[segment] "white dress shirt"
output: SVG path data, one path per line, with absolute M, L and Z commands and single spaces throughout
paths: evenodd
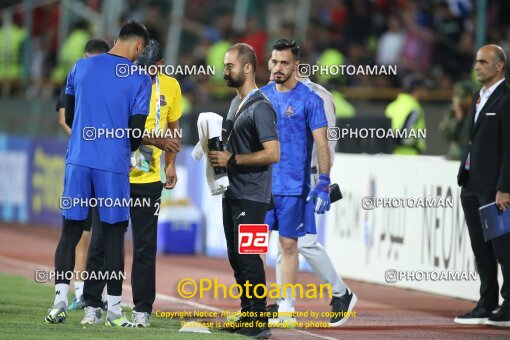
M 480 112 L 493 92 L 505 79 L 506 78 L 503 78 L 497 82 L 487 89 L 485 89 L 485 86 L 480 89 L 479 96 L 479 100 L 477 104 L 476 105 L 476 112 L 474 122 L 476 123 L 477 120 Z
M 487 89 L 486 90 L 484 85 L 480 91 L 479 94 L 479 99 L 477 100 L 475 117 L 474 118 L 474 122 L 473 127 L 476 122 L 479 116 L 480 112 L 485 105 L 490 96 L 494 91 L 505 79 L 506 78 L 504 78 L 497 82 Z M 469 152 L 464 166 L 465 170 L 470 170 L 471 164 L 470 158 L 470 154 Z

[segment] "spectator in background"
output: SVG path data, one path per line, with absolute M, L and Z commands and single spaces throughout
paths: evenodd
M 192 109 L 192 105 L 193 95 L 192 88 L 188 87 L 183 87 L 182 90 L 182 115 L 186 115 L 191 113 Z
M 266 53 L 271 53 L 273 45 L 275 44 L 277 40 L 282 39 L 290 39 L 288 40 L 295 38 L 295 27 L 293 23 L 291 22 L 283 22 L 280 26 L 278 31 L 277 34 L 273 34 L 268 40 L 266 46 Z
M 206 57 L 206 64 L 214 66 L 216 71 L 214 75 L 208 79 L 213 80 L 214 86 L 211 91 L 215 97 L 221 97 L 227 95 L 220 89 L 224 88 L 224 82 L 223 73 L 220 71 L 224 69 L 224 56 L 230 47 L 233 43 L 235 39 L 233 32 L 229 32 L 224 38 L 216 42 L 211 46 L 207 52 Z
M 216 70 L 222 70 L 224 66 L 223 63 L 223 58 L 226 52 L 231 45 L 227 36 L 224 38 L 219 40 L 212 44 L 206 54 L 206 63 L 215 67 Z M 212 79 L 217 82 L 223 81 L 223 75 L 219 72 L 215 72 L 215 74 Z
M 377 63 L 380 65 L 397 65 L 401 54 L 404 43 L 405 37 L 405 32 L 403 31 L 401 22 L 397 15 L 392 15 L 388 17 L 388 29 L 380 38 L 378 43 L 377 58 Z
M 464 25 L 462 17 L 455 17 L 451 11 L 448 4 L 444 0 L 435 9 L 434 28 L 436 40 L 434 62 L 439 65 L 446 73 L 452 77 L 459 73 L 461 66 L 458 62 L 457 55 L 458 57 L 457 49 L 459 41 L 464 30 Z
M 334 30 L 342 31 L 347 21 L 348 16 L 349 12 L 348 6 L 345 4 L 345 0 L 317 0 L 313 2 L 313 5 L 310 9 L 311 13 L 310 13 L 313 21 L 318 21 L 326 25 L 332 25 L 336 26 Z
M 474 89 L 473 84 L 469 81 L 460 81 L 455 84 L 453 90 L 452 103 L 451 107 L 440 124 L 439 129 L 449 143 L 447 158 L 453 160 L 460 160 L 465 154 L 469 137 L 469 131 L 471 114 Z
M 472 0 L 449 0 L 448 2 L 450 10 L 455 16 L 465 16 L 469 15 L 472 11 L 472 9 L 473 5 Z
M 226 12 L 215 18 L 210 16 L 207 24 L 203 24 L 189 19 L 183 19 L 183 29 L 186 34 L 195 35 L 198 39 L 198 43 L 195 43 L 192 49 L 192 58 L 200 63 L 205 62 L 206 56 L 210 47 L 217 42 L 222 40 L 226 35 L 229 29 L 231 30 L 232 26 L 232 12 Z M 186 49 L 185 43 L 182 47 Z
M 88 30 L 88 21 L 80 20 L 75 23 L 74 27 L 69 35 L 63 43 L 58 54 L 58 60 L 56 66 L 51 74 L 51 80 L 59 84 L 64 82 L 68 73 L 70 72 L 75 62 L 83 56 L 84 51 L 84 47 L 90 38 L 90 34 Z
M 161 14 L 163 10 L 162 8 L 161 1 L 153 0 L 148 2 L 145 6 L 144 15 L 144 20 L 143 22 L 147 29 L 150 38 L 159 42 L 163 41 L 165 33 L 165 21 Z
M 224 36 L 225 36 L 226 32 L 232 28 L 233 13 L 229 11 L 224 12 L 226 13 L 221 14 L 218 18 L 214 19 L 214 25 L 210 25 L 203 27 L 202 32 L 201 30 L 201 35 L 209 40 L 214 43 L 219 40 Z
M 30 83 L 27 92 L 27 99 L 35 98 L 40 96 L 49 97 L 54 94 L 54 90 L 53 86 L 44 86 L 46 78 L 48 77 L 55 63 L 58 40 L 57 36 L 59 20 L 59 3 L 34 8 L 32 14 L 33 21 L 31 25 L 31 35 L 32 39 L 31 43 L 30 60 Z
M 263 67 L 264 62 L 267 58 L 266 57 L 266 48 L 267 42 L 269 38 L 267 31 L 259 28 L 256 18 L 252 17 L 253 18 L 247 18 L 246 25 L 246 29 L 244 34 L 241 38 L 241 42 L 245 43 L 251 46 L 255 49 L 256 55 L 259 65 Z
M 509 56 L 510 54 L 510 28 L 507 28 L 505 32 L 505 36 L 503 41 L 502 39 L 499 44 L 504 51 L 507 56 Z M 507 62 L 506 69 L 508 70 L 510 65 L 510 61 L 508 59 Z
M 347 56 L 348 64 L 355 66 L 357 70 L 358 66 L 364 67 L 367 65 L 373 65 L 373 60 L 370 55 L 366 46 L 358 42 L 351 42 L 347 47 Z M 348 86 L 370 86 L 374 77 L 369 75 L 365 75 L 356 73 L 354 74 L 346 74 Z
M 456 60 L 459 66 L 459 72 L 457 75 L 458 79 L 467 79 L 469 78 L 473 63 L 472 58 L 472 53 L 475 48 L 474 39 L 472 32 L 463 32 L 459 40 L 458 46 L 456 50 L 457 55 Z
M 333 62 L 340 65 L 365 63 L 365 58 L 380 65 L 398 65 L 399 77 L 408 73 L 417 72 L 425 75 L 433 81 L 438 89 L 451 89 L 454 81 L 466 78 L 471 69 L 474 34 L 473 0 L 439 0 L 435 1 L 413 0 L 399 1 L 377 0 L 317 0 L 312 2 L 305 38 L 301 38 L 307 59 L 314 63 Z M 221 41 L 229 40 L 229 44 L 244 40 L 255 47 L 260 60 L 267 59 L 269 48 L 276 38 L 294 38 L 295 18 L 282 19 L 281 13 L 290 13 L 297 8 L 295 3 L 275 0 L 267 1 L 267 6 L 253 2 L 249 5 L 246 31 L 234 33 L 232 24 L 235 1 L 187 0 L 178 55 L 189 54 L 191 60 L 186 65 L 205 65 L 211 48 L 221 47 Z M 42 87 L 50 75 L 57 59 L 56 53 L 57 31 L 59 20 L 59 5 L 36 5 L 33 12 L 30 87 L 28 94 L 30 99 L 53 91 L 53 87 Z M 171 6 L 170 1 L 142 0 L 131 0 L 123 3 L 123 16 L 118 18 L 120 23 L 132 17 L 145 23 L 151 36 L 164 43 L 168 28 L 168 13 Z M 502 0 L 488 2 L 487 11 L 487 41 L 499 42 L 504 49 L 510 51 L 510 41 L 506 33 L 510 25 L 510 20 L 504 14 L 510 6 Z M 340 85 L 358 85 L 374 87 L 398 87 L 401 79 L 391 76 L 368 77 L 359 76 L 338 78 Z M 193 93 L 194 98 L 222 98 L 221 92 L 227 90 L 221 76 L 216 79 L 200 79 L 200 85 L 193 88 L 201 93 Z M 58 65 L 52 76 L 63 80 L 66 72 L 62 70 L 62 50 L 58 57 Z M 88 1 L 88 7 L 97 11 L 102 1 Z M 258 79 L 266 79 L 265 67 L 258 67 Z M 317 82 L 326 87 L 331 79 L 318 78 Z M 266 39 L 262 50 L 258 46 L 259 38 Z M 17 67 L 8 67 L 9 72 L 16 72 Z M 226 49 L 222 47 L 217 55 L 223 55 Z M 233 34 L 237 34 L 233 41 L 228 36 Z M 83 51 L 77 51 L 75 57 L 80 56 Z M 110 42 L 110 36 L 104 36 Z
M 306 53 L 308 60 L 317 60 L 322 52 L 327 49 L 337 47 L 341 44 L 342 40 L 338 40 L 336 44 L 332 44 L 332 41 L 334 41 L 334 36 L 332 32 L 331 26 L 323 22 L 319 19 L 312 19 L 309 26 L 304 43 L 305 48 L 303 52 Z
M 22 44 L 26 37 L 28 32 L 18 24 L 14 19 L 11 23 L 1 23 L 0 28 L 0 52 L 0 80 L 13 80 L 20 79 L 22 75 L 21 58 L 21 50 Z
M 322 27 L 326 29 L 326 36 L 330 38 L 327 41 L 327 45 L 320 55 L 317 60 L 317 64 L 324 67 L 333 66 L 338 66 L 347 64 L 346 58 L 343 53 L 339 49 L 339 44 L 334 41 L 331 37 L 332 33 L 328 29 L 327 27 Z M 331 74 L 326 72 L 321 72 L 316 75 L 317 82 L 323 86 L 332 81 L 334 81 L 342 85 L 346 83 L 347 79 L 342 73 L 335 74 Z
M 371 33 L 372 25 L 371 14 L 369 10 L 369 5 L 367 0 L 353 0 L 349 13 L 348 18 L 345 35 L 347 41 L 365 45 Z
M 391 120 L 392 130 L 399 130 L 406 133 L 408 138 L 397 138 L 394 154 L 411 155 L 419 155 L 424 153 L 426 145 L 425 139 L 419 138 L 418 131 L 425 128 L 425 115 L 423 110 L 419 101 L 425 96 L 426 92 L 425 82 L 423 78 L 417 74 L 413 74 L 404 79 L 404 91 L 398 95 L 397 99 L 390 103 L 386 109 L 385 116 Z M 417 138 L 413 138 L 412 131 L 416 134 Z
M 413 1 L 406 3 L 406 8 L 403 13 L 403 21 L 406 35 L 399 65 L 405 70 L 411 72 L 418 72 L 423 73 L 429 71 L 432 65 L 432 55 L 434 35 L 432 30 L 429 29 L 426 25 L 426 20 L 422 12 L 418 8 L 417 4 Z

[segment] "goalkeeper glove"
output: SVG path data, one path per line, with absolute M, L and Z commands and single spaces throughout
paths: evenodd
M 319 179 L 314 189 L 311 191 L 307 197 L 306 202 L 308 202 L 313 198 L 314 206 L 314 211 L 319 214 L 323 214 L 330 209 L 330 205 L 329 186 L 331 181 L 329 176 L 325 174 L 320 174 Z

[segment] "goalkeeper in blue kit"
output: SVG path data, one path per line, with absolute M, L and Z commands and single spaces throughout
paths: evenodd
M 55 268 L 56 274 L 54 303 L 45 319 L 47 323 L 56 324 L 66 321 L 68 305 L 67 296 L 70 280 L 65 274 L 73 270 L 75 263 L 75 248 L 81 237 L 90 208 L 89 204 L 72 205 L 68 203 L 76 200 L 88 202 L 92 199 L 108 199 L 128 202 L 130 197 L 129 173 L 130 169 L 130 153 L 138 148 L 141 142 L 141 138 L 130 137 L 126 134 L 109 138 L 89 133 L 99 129 L 114 130 L 138 129 L 143 130 L 148 113 L 151 93 L 151 78 L 147 75 L 125 73 L 133 68 L 133 63 L 143 51 L 149 40 L 148 32 L 144 26 L 135 22 L 128 22 L 123 25 L 113 48 L 107 53 L 79 60 L 74 66 L 67 79 L 65 113 L 66 124 L 72 129 L 66 157 L 66 165 L 63 196 L 66 200 L 66 206 L 62 206 L 63 224 L 62 233 L 55 254 Z M 124 272 L 124 234 L 128 226 L 129 214 L 129 205 L 108 207 L 99 205 L 98 208 L 105 247 L 105 270 L 112 276 L 107 280 L 108 308 L 106 322 L 107 326 L 133 327 L 133 324 L 127 321 L 121 312 L 122 277 L 117 274 Z
M 300 47 L 293 41 L 282 39 L 274 44 L 270 63 L 274 81 L 261 89 L 272 104 L 277 114 L 277 127 L 280 138 L 281 152 L 280 162 L 274 164 L 272 189 L 275 205 L 273 210 L 267 211 L 266 222 L 271 230 L 278 230 L 282 255 L 281 270 L 281 278 L 282 286 L 296 284 L 299 265 L 298 248 L 298 239 L 308 234 L 316 234 L 314 212 L 321 215 L 330 209 L 330 199 L 329 194 L 331 159 L 327 137 L 328 124 L 324 110 L 323 100 L 311 89 L 297 80 L 295 75 L 300 56 Z M 296 321 L 292 314 L 295 310 L 292 289 L 288 288 L 283 294 L 278 309 L 280 322 L 295 323 Z M 310 180 L 312 149 L 315 142 L 317 149 L 319 174 L 317 184 L 311 189 Z M 343 297 L 342 310 L 348 311 L 353 300 L 352 292 L 347 291 Z

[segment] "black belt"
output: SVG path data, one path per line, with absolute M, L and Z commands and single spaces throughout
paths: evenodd
M 311 168 L 311 174 L 317 174 L 318 172 L 317 166 L 316 168 L 315 166 Z

